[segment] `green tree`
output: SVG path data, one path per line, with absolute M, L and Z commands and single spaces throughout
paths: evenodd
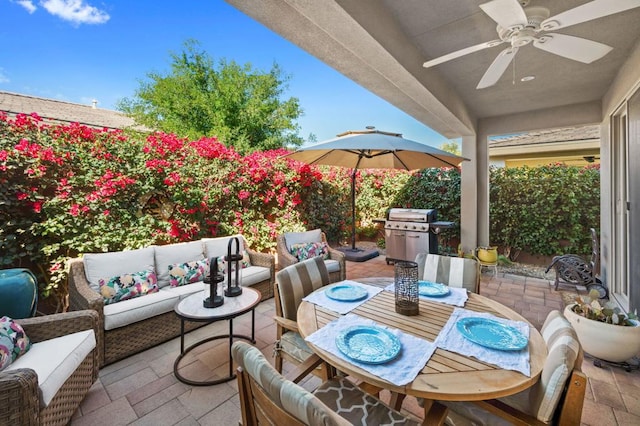
M 450 140 L 450 141 L 443 143 L 440 147 L 441 150 L 457 155 L 461 155 L 461 152 L 459 144 L 455 141 L 454 140 Z
M 269 72 L 255 71 L 249 63 L 241 66 L 233 61 L 219 60 L 217 66 L 207 53 L 199 49 L 199 43 L 194 40 L 187 40 L 181 53 L 171 53 L 171 72 L 164 74 L 153 72 L 147 73 L 148 81 L 141 81 L 134 97 L 121 99 L 116 107 L 145 126 L 192 139 L 203 137 L 216 137 L 228 146 L 232 146 L 240 153 L 302 145 L 303 139 L 298 135 L 299 127 L 296 121 L 302 113 L 298 98 L 282 99 L 289 77 L 283 74 L 278 65 L 274 64 Z

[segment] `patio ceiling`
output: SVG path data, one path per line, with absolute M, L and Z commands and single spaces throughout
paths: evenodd
M 467 55 L 426 70 L 422 65 L 426 61 L 460 49 L 498 38 L 495 23 L 478 6 L 485 1 L 469 0 L 327 0 L 323 1 L 283 0 L 226 0 L 231 4 L 304 49 L 345 75 L 448 138 L 477 134 L 478 120 L 545 110 L 559 111 L 569 106 L 591 110 L 590 119 L 580 118 L 563 125 L 599 123 L 602 100 L 617 74 L 637 46 L 640 38 L 640 8 L 635 9 L 558 30 L 557 33 L 586 38 L 612 46 L 613 50 L 601 59 L 588 65 L 551 54 L 528 45 L 521 48 L 512 64 L 494 86 L 479 90 L 476 86 L 493 60 L 507 45 L 503 44 Z M 584 0 L 531 0 L 529 5 L 549 8 L 552 16 L 588 2 Z M 535 80 L 521 83 L 520 78 L 535 75 Z

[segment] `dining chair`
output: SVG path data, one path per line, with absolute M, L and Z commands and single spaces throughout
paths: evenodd
M 392 424 L 397 425 L 418 425 L 419 423 L 388 406 L 378 399 L 366 393 L 348 379 L 341 377 L 332 378 L 319 385 L 313 393 L 296 384 L 323 361 L 314 354 L 285 377 L 276 371 L 257 348 L 245 342 L 237 341 L 232 345 L 232 357 L 238 365 L 237 376 L 242 418 L 242 425 L 251 426 L 262 424 L 276 425 L 323 425 L 327 426 Z
M 427 253 L 419 253 L 416 257 L 415 261 L 418 265 L 418 279 L 440 283 L 453 287 L 464 288 L 473 293 L 478 293 L 480 280 L 480 266 L 476 260 L 471 258 L 453 257 Z
M 570 323 L 557 309 L 548 315 L 541 329 L 541 333 L 547 345 L 548 354 L 538 382 L 530 388 L 511 396 L 494 400 L 466 402 L 438 402 L 449 408 L 446 423 L 452 425 L 499 425 L 503 424 L 530 425 L 580 425 L 587 380 L 586 376 L 580 370 L 583 354 L 579 341 Z
M 275 309 L 276 313 L 275 318 L 277 335 L 274 349 L 276 370 L 281 373 L 284 359 L 295 364 L 299 364 L 305 361 L 313 352 L 308 346 L 298 332 L 297 322 L 297 310 L 303 298 L 318 289 L 330 283 L 329 275 L 322 257 L 314 257 L 287 267 L 277 273 L 274 288 Z M 321 369 L 320 376 L 326 380 L 330 376 L 325 364 Z
M 289 232 L 278 236 L 276 240 L 277 244 L 276 249 L 278 256 L 278 263 L 281 268 L 285 268 L 305 259 L 319 250 L 324 251 L 324 258 L 331 283 L 341 281 L 346 279 L 346 269 L 345 254 L 338 250 L 333 249 L 328 245 L 325 233 L 318 229 L 304 232 Z

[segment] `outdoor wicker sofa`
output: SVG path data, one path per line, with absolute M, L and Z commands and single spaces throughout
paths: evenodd
M 43 343 L 48 346 L 37 351 L 34 346 L 14 362 L 16 369 L 0 371 L 0 425 L 66 425 L 97 378 L 99 369 L 98 358 L 94 337 L 98 331 L 98 316 L 95 311 L 86 310 L 17 320 L 33 344 Z M 83 359 L 77 359 L 64 353 L 65 346 L 78 341 L 80 334 L 84 352 L 67 346 L 68 351 L 88 353 Z M 49 388 L 45 395 L 44 384 L 39 386 L 39 377 L 35 370 L 45 371 L 50 370 L 48 375 L 40 378 Z M 53 395 L 51 381 L 58 381 L 61 385 Z M 62 345 L 60 352 L 50 349 Z M 93 330 L 93 333 L 80 333 L 86 330 Z M 57 357 L 50 352 L 59 352 Z M 33 369 L 24 366 L 33 364 Z M 77 364 L 76 370 L 70 370 Z
M 100 351 L 100 366 L 106 365 L 142 351 L 180 335 L 180 321 L 174 311 L 175 304 L 180 300 L 196 292 L 204 290 L 204 283 L 198 282 L 173 288 L 169 284 L 167 265 L 225 255 L 230 237 L 218 237 L 191 242 L 149 247 L 141 249 L 119 252 L 88 254 L 70 261 L 69 284 L 69 300 L 70 310 L 92 309 L 98 313 L 99 330 L 96 342 Z M 97 285 L 98 280 L 138 271 L 148 267 L 156 269 L 160 291 L 139 297 L 106 305 Z M 272 297 L 275 277 L 275 260 L 273 255 L 256 252 L 248 247 L 244 238 L 237 235 L 249 258 L 250 266 L 242 270 L 243 286 L 250 286 L 261 292 L 263 299 Z M 202 326 L 206 323 L 185 322 L 185 332 Z

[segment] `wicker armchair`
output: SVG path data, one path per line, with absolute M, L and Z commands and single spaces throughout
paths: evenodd
M 0 372 L 0 425 L 67 425 L 73 415 L 98 376 L 98 353 L 95 348 L 88 354 L 75 371 L 65 382 L 46 407 L 42 407 L 37 375 L 34 370 L 25 368 Z M 81 331 L 92 329 L 98 336 L 98 314 L 93 311 L 86 310 L 18 320 L 33 343 L 36 343 Z
M 336 261 L 339 266 L 339 270 L 334 270 L 328 265 L 327 265 L 329 272 L 330 283 L 341 281 L 346 279 L 346 265 L 344 253 L 329 247 L 329 260 Z M 297 258 L 291 254 L 288 248 L 285 234 L 277 236 L 277 246 L 278 264 L 280 269 L 287 267 L 299 262 Z M 327 242 L 325 232 L 320 232 L 322 242 Z

